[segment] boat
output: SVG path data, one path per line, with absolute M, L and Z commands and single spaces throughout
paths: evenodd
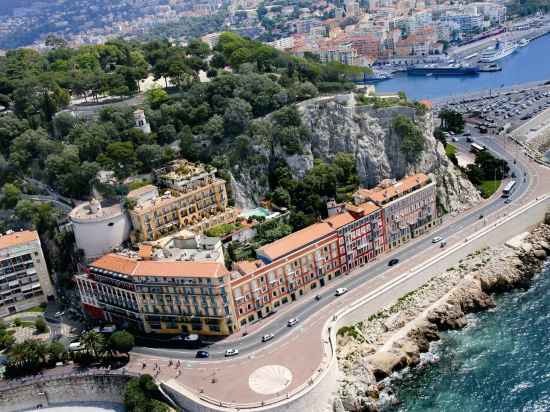
M 493 63 L 489 64 L 480 66 L 480 72 L 495 72 L 502 71 L 502 67 L 496 63 Z
M 481 53 L 480 58 L 480 62 L 485 63 L 491 63 L 499 60 L 515 52 L 519 46 L 517 43 L 511 43 L 506 41 L 502 42 L 498 40 L 495 46 L 487 49 Z
M 413 76 L 461 76 L 474 75 L 478 74 L 480 70 L 479 66 L 475 66 L 455 64 L 448 64 L 444 65 L 434 64 L 426 64 L 422 65 L 417 65 L 411 66 L 407 68 L 407 74 Z
M 518 42 L 519 47 L 524 47 L 528 45 L 530 41 L 531 40 L 525 39 L 527 38 L 522 38 L 519 42 L 519 44 Z
M 356 83 L 360 83 L 367 84 L 380 82 L 386 80 L 393 78 L 393 76 L 391 73 L 379 70 L 374 70 L 372 74 L 365 73 L 362 78 L 353 78 L 353 82 Z

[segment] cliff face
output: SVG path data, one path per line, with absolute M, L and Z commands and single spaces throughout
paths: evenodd
M 233 188 L 238 206 L 249 207 L 257 203 L 260 197 L 269 191 L 268 181 L 258 182 L 259 176 L 267 176 L 270 159 L 284 159 L 296 177 L 300 178 L 312 167 L 314 157 L 330 162 L 339 151 L 355 155 L 358 174 L 362 185 L 366 187 L 373 187 L 382 180 L 388 178 L 399 179 L 416 172 L 432 173 L 437 178 L 439 203 L 449 212 L 457 211 L 470 206 L 480 201 L 480 196 L 474 187 L 447 158 L 443 146 L 433 138 L 433 119 L 431 111 L 424 115 L 418 115 L 415 109 L 410 107 L 396 107 L 377 109 L 363 106 L 359 107 L 352 104 L 344 107 L 331 98 L 320 98 L 301 103 L 298 107 L 303 123 L 310 132 L 311 137 L 310 142 L 304 143 L 302 154 L 289 156 L 275 145 L 268 151 L 257 146 L 253 149 L 267 161 L 249 168 L 241 168 L 234 173 Z M 424 150 L 414 164 L 409 163 L 400 148 L 403 139 L 392 129 L 392 124 L 397 115 L 402 115 L 412 119 L 422 131 L 425 141 Z

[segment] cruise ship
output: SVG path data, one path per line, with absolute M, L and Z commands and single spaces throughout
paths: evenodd
M 494 47 L 487 49 L 481 53 L 480 62 L 485 63 L 489 63 L 497 61 L 515 52 L 518 47 L 518 43 L 513 43 L 497 41 L 496 45 Z

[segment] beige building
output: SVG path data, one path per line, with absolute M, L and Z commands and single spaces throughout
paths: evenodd
M 216 169 L 182 160 L 176 160 L 165 167 L 155 171 L 156 180 L 161 186 L 167 188 L 159 191 L 156 186 L 150 185 L 133 191 L 128 194 L 128 198 L 134 201 L 129 211 L 133 228 L 132 239 L 136 242 L 156 240 L 173 232 L 185 229 L 198 233 L 203 232 L 216 225 L 234 222 L 237 217 L 237 213 L 234 208 L 229 208 L 226 190 L 225 181 L 215 176 Z
M 75 276 L 84 309 L 89 316 L 99 320 L 125 324 L 147 333 L 197 333 L 203 335 L 227 335 L 235 331 L 235 319 L 232 302 L 229 271 L 219 262 L 194 262 L 161 260 L 157 261 L 112 254 L 107 254 L 91 264 L 87 273 Z
M 54 298 L 54 292 L 42 250 L 40 240 L 36 231 L 21 231 L 19 232 L 8 232 L 0 237 L 0 317 L 2 317 L 29 309 Z

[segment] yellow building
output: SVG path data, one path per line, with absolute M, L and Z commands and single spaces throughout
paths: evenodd
M 129 212 L 133 227 L 132 240 L 136 242 L 155 240 L 170 233 L 184 229 L 199 233 L 203 232 L 212 227 L 224 223 L 233 223 L 237 217 L 235 209 L 228 207 L 228 202 L 225 181 L 215 176 L 216 169 L 199 164 L 195 164 L 182 160 L 176 160 L 165 167 L 154 172 L 156 179 L 161 186 L 166 188 L 161 195 L 157 186 L 150 185 L 131 191 L 127 198 L 131 200 Z
M 92 263 L 86 273 L 75 276 L 84 309 L 92 318 L 131 326 L 146 333 L 183 333 L 207 335 L 229 335 L 236 329 L 230 284 L 230 274 L 223 264 L 212 262 L 166 261 L 144 260 L 116 254 L 108 254 Z

